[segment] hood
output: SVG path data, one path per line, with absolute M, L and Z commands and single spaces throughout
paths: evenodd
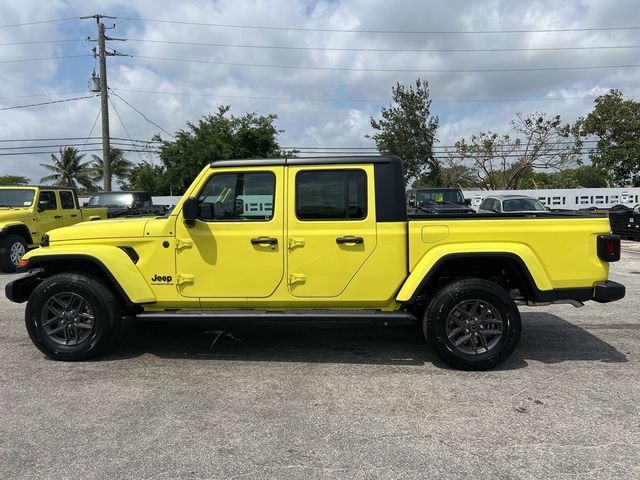
M 16 220 L 21 220 L 32 215 L 30 208 L 22 207 L 15 207 L 11 208 L 7 207 L 0 207 L 0 223 L 5 222 Z
M 85 240 L 107 238 L 121 238 L 142 237 L 144 234 L 145 225 L 151 218 L 120 218 L 122 219 L 100 220 L 83 222 L 72 226 L 60 228 L 48 232 L 50 242 L 62 241 L 81 240 Z

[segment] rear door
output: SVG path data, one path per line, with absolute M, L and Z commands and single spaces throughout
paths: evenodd
M 60 206 L 63 226 L 70 226 L 76 224 L 82 220 L 81 214 L 76 202 L 74 194 L 72 190 L 60 190 L 59 192 Z
M 335 165 L 329 166 L 288 166 L 288 280 L 290 293 L 297 297 L 336 297 L 341 294 L 377 246 L 373 170 L 373 165 Z

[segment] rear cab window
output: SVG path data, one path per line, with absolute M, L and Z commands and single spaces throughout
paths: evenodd
M 296 193 L 295 208 L 297 218 L 302 221 L 325 220 L 361 220 L 366 219 L 368 214 L 367 175 L 365 171 L 360 169 L 337 169 L 335 170 L 306 170 L 297 173 L 295 180 Z
M 76 207 L 73 193 L 70 191 L 60 191 L 59 193 L 60 197 L 60 201 L 62 209 L 76 209 Z

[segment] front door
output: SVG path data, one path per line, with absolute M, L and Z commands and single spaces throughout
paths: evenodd
M 297 297 L 337 297 L 342 293 L 376 247 L 377 240 L 376 233 L 373 169 L 372 165 L 337 165 L 322 167 L 289 167 L 288 178 L 288 280 L 290 293 Z
M 37 216 L 38 232 L 37 238 L 34 239 L 34 243 L 38 244 L 42 235 L 56 228 L 64 227 L 62 216 L 58 208 L 58 202 L 56 192 L 53 190 L 41 190 L 37 202 L 37 206 L 38 212 Z
M 283 278 L 284 222 L 284 167 L 252 168 L 243 167 L 242 171 L 235 171 L 231 168 L 214 170 L 197 197 L 199 217 L 194 226 L 186 226 L 180 215 L 176 229 L 176 266 L 177 275 L 176 282 L 179 293 L 186 297 L 217 298 L 262 298 L 270 296 Z

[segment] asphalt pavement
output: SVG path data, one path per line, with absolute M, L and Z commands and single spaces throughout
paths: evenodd
M 522 309 L 523 339 L 511 359 L 499 369 L 477 373 L 452 371 L 436 359 L 414 326 L 360 324 L 230 323 L 127 323 L 112 355 L 98 361 L 71 363 L 50 361 L 31 345 L 23 325 L 24 307 L 0 298 L 0 479 L 373 479 L 478 478 L 529 479 L 640 478 L 640 243 L 624 242 L 622 261 L 612 265 L 611 278 L 627 285 L 627 298 L 611 304 L 588 303 L 583 309 L 565 305 Z M 0 287 L 12 278 L 3 274 Z

